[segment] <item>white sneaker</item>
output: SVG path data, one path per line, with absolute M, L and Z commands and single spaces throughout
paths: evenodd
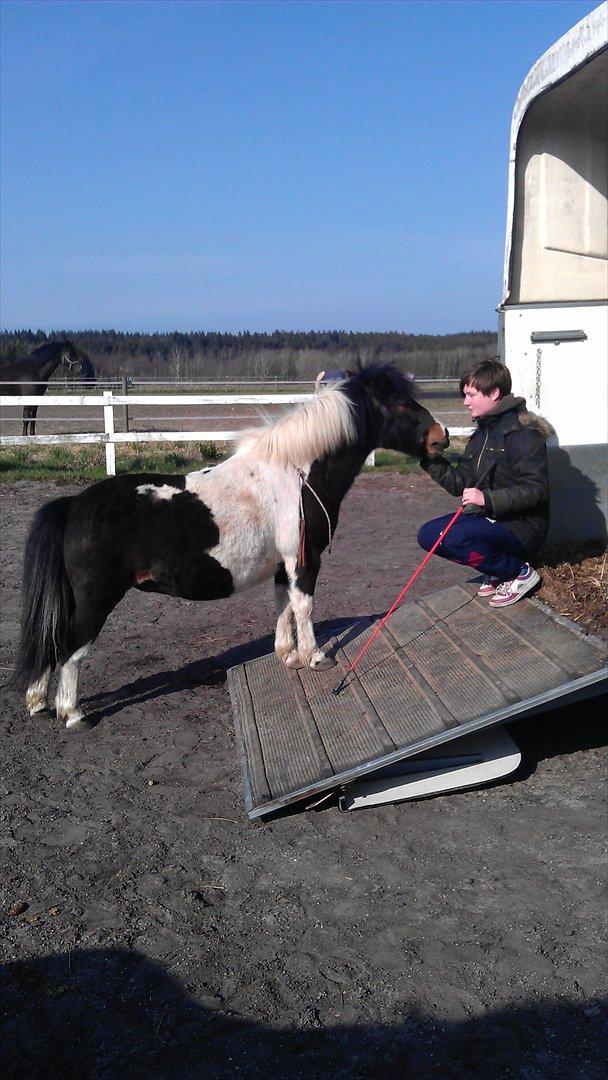
M 490 606 L 494 608 L 500 608 L 512 605 L 518 601 L 539 583 L 541 579 L 536 570 L 526 563 L 518 576 L 513 580 L 504 582 L 498 586 L 493 597 L 490 601 Z
M 490 596 L 494 594 L 499 584 L 499 579 L 492 577 L 488 577 L 486 581 L 481 584 L 477 592 L 477 596 L 483 597 Z

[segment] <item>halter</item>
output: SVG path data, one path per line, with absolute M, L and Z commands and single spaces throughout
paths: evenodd
M 301 469 L 297 468 L 298 475 L 300 480 L 299 510 L 300 520 L 300 536 L 298 556 L 298 562 L 300 566 L 305 567 L 305 554 L 306 526 L 302 494 L 303 488 L 306 487 L 315 498 L 323 511 L 327 520 L 328 532 L 328 552 L 331 552 L 333 537 L 331 522 L 328 512 L 320 497 L 310 484 L 304 473 Z

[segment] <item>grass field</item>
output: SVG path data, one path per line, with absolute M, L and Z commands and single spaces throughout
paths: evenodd
M 0 450 L 0 484 L 12 483 L 18 480 L 53 480 L 58 484 L 91 483 L 106 477 L 104 446 L 43 446 L 19 447 Z M 142 450 L 140 445 L 120 445 L 117 450 L 117 473 L 149 472 L 168 473 L 185 473 L 218 463 L 228 455 L 230 447 L 204 443 L 165 443 Z M 404 475 L 418 467 L 417 458 L 391 451 L 381 450 L 376 452 L 376 465 L 367 471 L 376 472 L 396 471 Z M 448 455 L 459 452 L 463 440 L 454 440 Z
M 23 480 L 53 480 L 59 484 L 78 483 L 91 483 L 106 477 L 105 450 L 102 445 L 86 446 L 41 446 L 33 447 L 17 447 L 0 451 L 0 484 Z M 161 447 L 142 450 L 139 445 L 120 447 L 117 453 L 117 471 L 121 473 L 151 472 L 170 473 L 184 473 L 215 464 L 224 457 L 226 453 L 212 443 L 163 443 Z

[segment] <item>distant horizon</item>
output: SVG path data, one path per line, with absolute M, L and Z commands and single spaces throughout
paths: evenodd
M 48 336 L 55 334 L 115 333 L 129 335 L 149 336 L 190 335 L 226 335 L 237 336 L 247 334 L 259 336 L 271 336 L 275 334 L 330 334 L 335 333 L 368 335 L 386 335 L 443 337 L 476 334 L 497 334 L 499 329 L 481 328 L 460 329 L 441 332 L 400 330 L 391 329 L 373 330 L 348 329 L 344 327 L 314 327 L 290 329 L 283 327 L 276 327 L 271 330 L 250 330 L 246 329 L 232 330 L 213 328 L 194 328 L 186 330 L 177 329 L 163 330 L 148 330 L 139 328 L 126 330 L 110 326 L 101 326 L 71 327 L 63 326 L 51 329 L 17 326 L 12 328 L 4 326 L 0 331 L 0 335 L 11 334 L 44 334 Z
M 419 334 L 404 332 L 369 332 L 334 330 L 251 332 L 178 331 L 141 333 L 106 330 L 61 330 L 50 335 L 42 331 L 20 330 L 3 332 L 0 336 L 0 373 L 13 363 L 68 341 L 89 358 L 95 371 L 109 377 L 125 375 L 182 379 L 221 377 L 229 373 L 250 379 L 312 380 L 320 370 L 346 370 L 371 363 L 393 366 L 400 370 L 415 372 L 417 377 L 459 377 L 463 367 L 497 354 L 498 333 L 491 331 L 471 331 L 442 334 Z

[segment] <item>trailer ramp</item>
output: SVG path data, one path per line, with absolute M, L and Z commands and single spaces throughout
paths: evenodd
M 451 586 L 401 606 L 381 630 L 339 696 L 331 693 L 372 631 L 378 618 L 359 619 L 337 631 L 323 646 L 335 657 L 338 666 L 329 671 L 288 670 L 272 653 L 229 669 L 228 677 L 242 769 L 247 813 L 252 820 L 300 800 L 311 802 L 314 798 L 406 759 L 472 733 L 592 692 L 606 680 L 606 649 L 602 642 L 581 633 L 576 626 L 531 599 L 496 612 L 476 596 L 476 587 Z

